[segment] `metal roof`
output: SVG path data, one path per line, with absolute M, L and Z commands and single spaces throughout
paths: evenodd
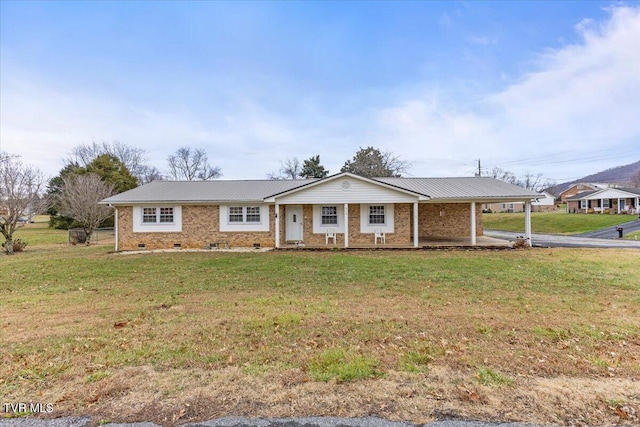
M 156 181 L 108 198 L 100 202 L 106 204 L 155 203 L 181 202 L 186 203 L 247 202 L 257 202 L 297 189 L 301 189 L 321 179 L 306 179 L 304 180 L 249 180 L 227 181 L 223 180 L 203 181 Z M 492 178 L 482 177 L 461 177 L 459 178 L 373 178 L 369 180 L 416 194 L 416 196 L 426 196 L 433 201 L 451 201 L 530 200 L 544 195 Z M 335 179 L 335 175 L 324 179 Z
M 606 191 L 610 191 L 628 193 L 629 195 L 640 196 L 640 188 L 635 188 L 613 187 L 603 188 L 598 190 L 590 191 L 586 191 L 580 192 L 571 197 L 564 199 L 568 201 L 572 201 L 585 200 L 590 199 L 590 196 L 595 196 Z M 598 197 L 594 197 L 593 199 L 598 199 Z
M 176 202 L 218 202 L 222 201 L 249 202 L 261 201 L 270 195 L 289 190 L 309 183 L 315 180 L 241 180 L 235 181 L 227 180 L 199 181 L 155 181 L 105 199 L 102 203 L 120 204 L 127 203 Z
M 528 199 L 545 196 L 524 188 L 520 187 L 489 177 L 457 177 L 455 178 L 375 178 L 375 180 L 382 182 L 417 193 L 428 195 L 433 200 L 460 200 L 475 199 L 480 200 L 501 199 Z

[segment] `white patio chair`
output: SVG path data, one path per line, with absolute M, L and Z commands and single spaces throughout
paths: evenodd
M 328 245 L 329 240 L 332 239 L 333 239 L 333 244 L 336 244 L 336 233 L 334 229 L 332 228 L 328 228 L 325 235 L 325 244 Z
M 381 231 L 383 230 L 378 228 L 374 230 L 374 244 L 378 244 L 378 241 L 383 244 L 386 244 L 386 239 L 385 232 Z

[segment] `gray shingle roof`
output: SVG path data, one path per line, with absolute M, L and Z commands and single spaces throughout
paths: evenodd
M 459 177 L 455 178 L 376 178 L 376 180 L 401 188 L 418 193 L 427 195 L 432 199 L 440 199 L 444 200 L 459 199 L 488 199 L 529 198 L 538 196 L 543 197 L 539 194 L 534 192 L 493 178 L 485 177 Z

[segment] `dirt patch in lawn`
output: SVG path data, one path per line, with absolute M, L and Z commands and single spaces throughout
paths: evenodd
M 267 375 L 250 375 L 237 368 L 214 370 L 178 370 L 158 371 L 148 366 L 121 369 L 93 384 L 71 379 L 64 390 L 43 392 L 39 400 L 55 402 L 55 416 L 89 414 L 96 423 L 102 420 L 125 422 L 149 421 L 168 426 L 226 416 L 269 417 L 331 416 L 352 417 L 371 416 L 422 423 L 442 418 L 458 418 L 568 425 L 638 425 L 640 405 L 640 381 L 626 378 L 571 378 L 562 376 L 553 378 L 519 377 L 512 384 L 499 386 L 478 384 L 477 377 L 437 366 L 422 374 L 390 372 L 382 378 L 344 383 L 311 381 L 307 373 L 295 369 Z

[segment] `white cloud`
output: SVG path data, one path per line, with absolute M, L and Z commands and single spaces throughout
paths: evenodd
M 532 162 L 528 169 L 535 172 L 540 171 L 551 177 L 580 176 L 614 165 L 637 161 L 640 157 L 640 54 L 638 47 L 640 36 L 640 8 L 619 7 L 611 9 L 611 19 L 597 27 L 593 22 L 583 22 L 576 26 L 583 42 L 541 54 L 538 69 L 522 77 L 520 81 L 495 94 L 488 94 L 478 105 L 460 98 L 454 102 L 432 92 L 403 101 L 398 106 L 379 110 L 377 124 L 381 141 L 392 140 L 394 150 L 418 159 L 415 175 L 430 174 L 426 163 L 420 164 L 433 156 L 460 160 L 484 158 L 493 162 L 546 155 L 553 160 L 553 154 L 562 151 L 572 150 L 577 158 L 591 151 L 615 148 L 627 144 L 629 158 L 610 159 L 609 163 L 595 161 L 586 169 L 584 164 L 556 166 L 548 166 Z

